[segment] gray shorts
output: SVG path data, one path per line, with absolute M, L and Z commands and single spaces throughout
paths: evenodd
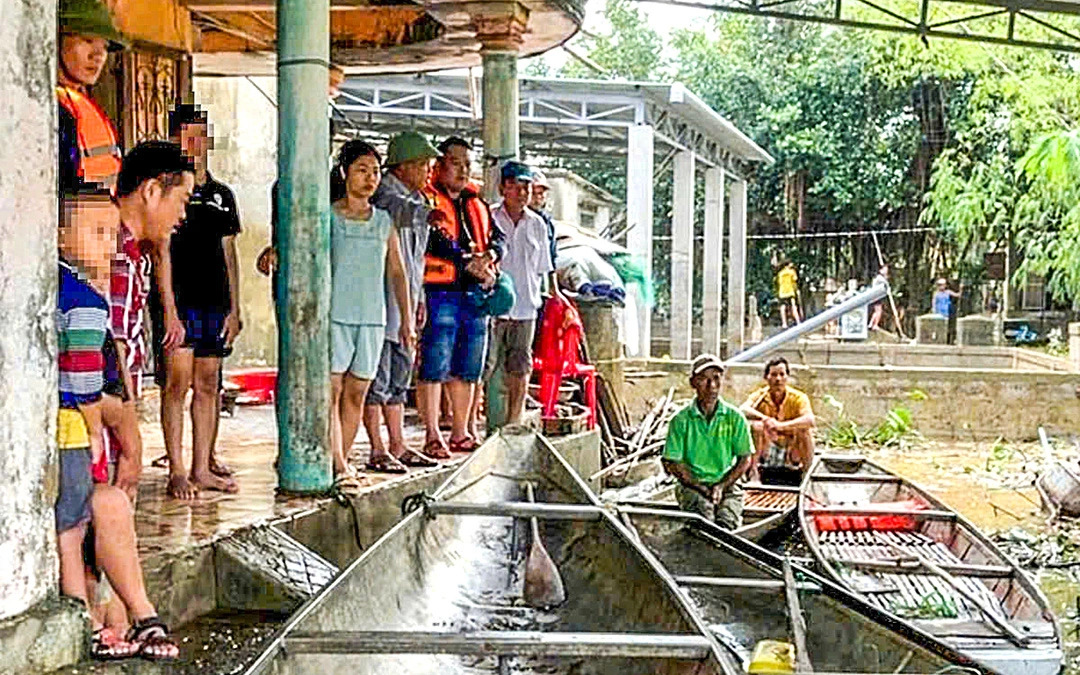
M 734 530 L 741 526 L 744 503 L 743 489 L 741 483 L 737 481 L 725 491 L 719 503 L 713 502 L 694 490 L 686 487 L 680 483 L 676 487 L 676 496 L 680 509 L 701 515 L 707 519 L 729 530 Z
M 367 392 L 366 405 L 400 405 L 405 403 L 411 378 L 413 361 L 411 355 L 400 343 L 389 340 L 384 341 L 376 375 Z
M 378 365 L 385 333 L 385 326 L 357 325 L 331 322 L 330 330 L 331 348 L 331 374 L 348 373 L 359 379 L 370 380 L 374 378 Z
M 501 367 L 510 375 L 527 376 L 532 370 L 532 345 L 535 332 L 536 320 L 494 319 L 490 329 L 490 342 L 485 367 L 485 379 L 489 379 L 496 370 Z
M 90 499 L 93 493 L 93 483 L 91 469 L 92 460 L 89 447 L 76 449 L 63 449 L 59 451 L 59 488 L 57 500 L 55 505 L 56 529 L 58 533 L 66 531 L 89 522 L 91 515 Z

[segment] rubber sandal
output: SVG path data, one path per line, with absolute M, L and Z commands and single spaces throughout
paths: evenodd
M 480 445 L 478 441 L 470 436 L 466 436 L 458 440 L 451 439 L 449 443 L 449 448 L 451 452 L 474 452 Z
M 140 651 L 140 646 L 123 639 L 111 628 L 104 627 L 92 633 L 90 649 L 90 655 L 93 660 L 100 661 L 117 661 L 135 657 Z
M 164 455 L 151 461 L 150 465 L 155 468 L 167 468 L 169 465 L 168 455 Z
M 366 465 L 366 470 L 376 472 L 399 474 L 404 474 L 408 472 L 407 467 L 396 458 L 391 455 L 385 454 L 371 459 Z
M 167 627 L 158 617 L 154 616 L 135 623 L 129 632 L 128 641 L 138 646 L 137 655 L 147 660 L 154 661 L 169 661 L 177 659 L 179 655 L 179 647 L 169 636 Z M 175 652 L 170 654 L 155 653 L 163 650 Z
M 439 460 L 451 459 L 452 456 L 446 443 L 440 439 L 433 439 L 426 442 L 421 451 L 422 454 L 428 457 Z
M 402 455 L 397 458 L 401 463 L 409 467 L 414 467 L 427 468 L 439 466 L 438 462 L 430 457 L 411 449 L 407 449 Z

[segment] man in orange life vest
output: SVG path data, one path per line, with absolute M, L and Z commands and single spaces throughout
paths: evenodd
M 426 441 L 422 453 L 435 458 L 449 458 L 449 451 L 472 451 L 479 442 L 468 433 L 467 423 L 475 388 L 483 370 L 487 320 L 481 307 L 484 290 L 493 287 L 496 278 L 495 263 L 502 255 L 502 234 L 492 223 L 489 207 L 480 197 L 478 187 L 470 182 L 470 144 L 461 138 L 449 137 L 437 147 L 441 154 L 436 163 L 431 183 L 424 193 L 433 207 L 428 221 L 432 228 L 425 261 L 424 284 L 426 299 L 426 320 L 420 340 L 420 363 L 418 377 L 418 401 L 426 432 Z M 447 384 L 454 419 L 448 448 L 438 428 L 439 407 L 443 382 Z

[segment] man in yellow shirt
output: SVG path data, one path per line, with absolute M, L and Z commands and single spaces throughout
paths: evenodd
M 796 467 L 805 472 L 811 463 L 814 451 L 813 429 L 815 425 L 815 417 L 808 397 L 802 392 L 787 385 L 790 372 L 788 361 L 782 356 L 769 361 L 764 369 L 765 386 L 753 392 L 740 409 L 750 422 L 751 430 L 756 450 L 750 471 L 752 479 L 759 479 L 758 465 L 767 466 L 777 464 Z
M 778 295 L 780 302 L 780 308 L 782 325 L 785 329 L 788 325 L 787 318 L 787 312 L 790 308 L 793 324 L 801 323 L 801 318 L 798 305 L 798 277 L 793 263 L 788 259 L 782 266 L 777 275 Z

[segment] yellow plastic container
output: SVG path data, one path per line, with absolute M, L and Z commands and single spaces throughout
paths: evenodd
M 746 671 L 751 675 L 787 675 L 795 672 L 795 647 L 792 643 L 776 640 L 761 640 L 755 646 L 751 661 Z

